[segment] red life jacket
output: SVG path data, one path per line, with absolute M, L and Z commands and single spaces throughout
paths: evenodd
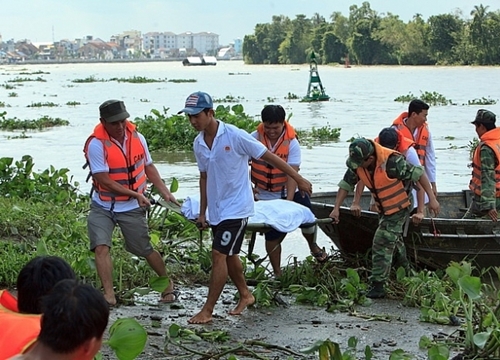
M 95 138 L 101 141 L 103 145 L 105 158 L 109 168 L 109 177 L 123 186 L 136 192 L 143 193 L 146 189 L 147 183 L 147 179 L 145 171 L 145 151 L 134 125 L 126 120 L 127 146 L 126 153 L 112 140 L 102 124 L 98 124 L 95 128 L 93 133 L 87 140 L 84 147 L 84 152 L 88 164 L 88 147 L 91 140 Z M 93 179 L 93 190 L 99 194 L 99 198 L 104 201 L 126 201 L 132 199 L 128 196 L 115 194 L 103 186 Z

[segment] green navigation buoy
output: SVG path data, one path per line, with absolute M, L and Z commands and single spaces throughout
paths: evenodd
M 310 68 L 310 72 L 308 88 L 306 96 L 302 98 L 301 102 L 329 101 L 330 97 L 325 93 L 325 89 L 322 84 L 318 71 L 318 66 L 314 52 L 311 53 Z

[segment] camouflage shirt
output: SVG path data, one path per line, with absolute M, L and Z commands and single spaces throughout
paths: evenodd
M 476 202 L 476 206 L 475 210 L 479 212 L 486 212 L 495 208 L 500 210 L 500 198 L 496 198 L 496 192 L 495 169 L 497 162 L 495 154 L 489 146 L 481 146 L 480 152 L 481 170 L 481 196 L 474 195 L 474 201 Z
M 406 161 L 403 155 L 397 154 L 393 154 L 388 157 L 386 168 L 386 173 L 389 178 L 395 178 L 404 181 L 405 183 L 409 181 L 414 182 L 418 181 L 424 172 L 424 168 L 421 166 L 414 166 Z M 355 186 L 359 180 L 359 178 L 356 171 L 348 167 L 347 171 L 345 173 L 343 178 L 338 185 L 340 188 L 349 192 L 354 190 Z

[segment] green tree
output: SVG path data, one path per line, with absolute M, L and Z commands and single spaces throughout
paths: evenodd
M 454 48 L 458 45 L 462 27 L 464 25 L 462 20 L 457 17 L 459 16 L 448 14 L 439 15 L 429 17 L 430 33 L 429 44 L 431 53 L 438 64 L 448 64 L 455 63 L 457 60 L 454 54 Z
M 336 62 L 341 63 L 342 59 L 347 53 L 347 48 L 345 44 L 343 44 L 341 40 L 335 35 L 333 31 L 325 33 L 323 37 L 322 46 L 322 51 L 323 63 L 327 64 L 328 63 Z
M 279 62 L 282 64 L 301 64 L 305 62 L 307 54 L 311 50 L 312 26 L 311 21 L 301 14 L 296 16 L 296 19 L 292 20 L 290 28 L 287 33 L 285 39 L 280 46 L 280 55 Z

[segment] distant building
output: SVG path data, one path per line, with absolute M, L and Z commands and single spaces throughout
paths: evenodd
M 125 31 L 122 33 L 114 35 L 110 38 L 110 42 L 116 44 L 120 47 L 127 50 L 125 51 L 129 54 L 140 54 L 143 48 L 142 43 L 142 39 L 141 32 L 136 30 L 131 30 L 129 31 Z
M 160 57 L 162 53 L 175 53 L 178 49 L 180 53 L 184 53 L 189 55 L 210 54 L 215 54 L 219 45 L 219 35 L 209 32 L 194 33 L 188 32 L 177 34 L 170 32 L 149 32 L 144 34 L 142 43 L 144 52 L 151 54 L 151 56 Z M 179 50 L 184 48 L 184 51 Z
M 242 39 L 238 39 L 240 38 L 234 40 L 234 44 L 233 46 L 236 54 L 241 54 L 242 52 L 242 47 L 243 43 Z

